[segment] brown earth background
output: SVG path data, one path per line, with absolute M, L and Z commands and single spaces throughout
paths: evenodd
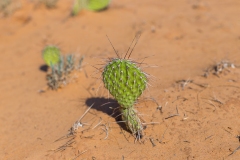
M 74 17 L 69 16 L 73 2 L 68 0 L 59 0 L 55 8 L 49 9 L 35 1 L 26 0 L 17 2 L 21 4 L 17 10 L 7 16 L 1 14 L 0 25 L 0 134 L 0 159 L 27 159 L 31 160 L 40 159 L 117 159 L 121 160 L 140 159 L 200 159 L 204 160 L 231 159 L 235 160 L 240 159 L 240 151 L 235 149 L 239 148 L 240 122 L 240 70 L 238 66 L 240 62 L 240 0 L 170 0 L 166 1 L 156 0 L 113 0 L 108 9 L 101 12 L 93 12 L 84 10 Z M 95 67 L 99 68 L 99 64 L 103 64 L 103 59 L 116 56 L 106 36 L 107 34 L 111 41 L 120 54 L 125 54 L 135 34 L 141 32 L 141 37 L 131 56 L 132 59 L 141 61 L 144 57 L 148 57 L 143 61 L 148 64 L 144 71 L 154 76 L 150 81 L 151 85 L 141 97 L 136 107 L 147 125 L 143 137 L 140 142 L 136 142 L 133 136 L 123 128 L 122 124 L 118 124 L 112 115 L 111 104 L 103 105 L 107 101 L 107 92 L 97 79 L 101 74 L 96 72 Z M 72 53 L 84 55 L 84 66 L 73 82 L 57 91 L 48 90 L 42 94 L 37 91 L 46 87 L 46 73 L 39 69 L 44 64 L 41 51 L 48 44 L 56 45 L 61 49 L 63 54 Z M 223 60 L 229 60 L 236 68 L 227 68 L 217 75 L 210 73 L 208 77 L 202 77 L 206 69 Z M 67 137 L 70 128 L 95 101 L 93 106 L 81 121 L 89 124 L 79 128 L 75 134 Z M 146 98 L 153 96 L 159 105 Z M 158 110 L 158 105 L 162 106 L 162 113 Z M 175 83 L 180 80 L 190 83 Z M 101 119 L 101 125 L 95 127 Z M 60 137 L 64 137 L 57 141 Z

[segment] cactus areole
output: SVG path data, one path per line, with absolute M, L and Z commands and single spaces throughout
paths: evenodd
M 105 66 L 104 71 L 102 74 L 103 76 L 103 81 L 105 86 L 109 91 L 114 98 L 118 101 L 122 108 L 129 108 L 133 106 L 138 97 L 142 94 L 146 87 L 147 82 L 147 78 L 144 72 L 143 72 L 137 67 L 136 63 L 132 62 L 131 60 L 114 58 Z

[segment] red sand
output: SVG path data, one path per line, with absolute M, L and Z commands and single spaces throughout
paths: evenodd
M 36 5 L 30 2 L 24 2 L 21 8 L 8 17 L 0 19 L 0 69 L 1 73 L 0 82 L 0 137 L 0 159 L 75 159 L 126 159 L 210 159 L 238 159 L 240 155 L 240 150 L 229 156 L 240 144 L 236 135 L 240 135 L 240 117 L 240 69 L 236 68 L 226 71 L 218 76 L 210 74 L 208 78 L 202 77 L 205 69 L 217 62 L 228 59 L 238 66 L 240 62 L 240 23 L 239 19 L 240 11 L 240 0 L 234 0 L 222 1 L 216 0 L 187 1 L 181 0 L 158 1 L 154 0 L 131 0 L 113 1 L 108 10 L 97 13 L 82 11 L 77 17 L 69 17 L 71 5 L 68 0 L 61 0 L 55 9 L 47 9 L 42 5 Z M 130 58 L 137 60 L 149 56 L 145 61 L 148 65 L 158 65 L 158 68 L 144 68 L 146 72 L 156 77 L 149 88 L 142 97 L 137 109 L 146 123 L 158 122 L 158 124 L 150 125 L 144 130 L 145 134 L 141 142 L 134 143 L 134 139 L 131 134 L 122 128 L 110 114 L 109 105 L 101 107 L 100 105 L 106 102 L 107 92 L 102 86 L 96 94 L 99 84 L 96 79 L 101 74 L 95 74 L 96 69 L 92 65 L 102 64 L 102 58 L 116 57 L 106 37 L 108 35 L 118 52 L 124 55 L 136 32 L 142 32 L 141 37 Z M 45 73 L 39 69 L 44 63 L 41 57 L 41 50 L 48 44 L 56 44 L 62 49 L 63 53 L 79 53 L 85 55 L 85 70 L 88 76 L 87 78 L 84 72 L 80 72 L 76 81 L 57 91 L 48 91 L 41 94 L 37 92 L 46 86 Z M 79 119 L 92 102 L 97 102 L 82 121 L 89 124 L 79 128 L 73 139 L 69 138 L 55 142 L 59 138 L 66 135 L 75 121 Z M 157 109 L 157 105 L 151 101 L 143 99 L 151 94 L 163 108 L 163 114 Z M 185 85 L 184 91 L 176 81 L 184 79 L 196 82 Z M 69 139 L 72 144 L 61 151 L 55 150 L 65 144 Z M 91 129 L 101 120 L 104 125 Z M 178 116 L 167 118 L 172 114 L 176 114 L 178 108 Z M 205 88 L 196 84 L 205 84 Z M 108 138 L 105 131 L 106 127 L 108 131 Z

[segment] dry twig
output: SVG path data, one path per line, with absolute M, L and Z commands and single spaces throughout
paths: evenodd
M 151 143 L 152 143 L 152 146 L 155 147 L 156 145 L 154 142 L 153 138 L 149 138 Z
M 178 109 L 176 105 L 176 108 L 177 114 L 172 114 L 168 117 L 164 118 L 166 119 L 173 118 L 171 117 L 179 116 Z
M 101 124 L 102 120 L 101 116 L 100 119 L 99 123 L 95 125 L 92 129 L 94 129 Z
M 81 121 L 88 112 L 92 107 L 94 104 L 94 102 L 84 113 L 79 119 L 79 120 L 76 121 L 70 129 L 69 135 L 70 134 L 74 134 L 72 133 L 76 132 L 76 129 L 77 131 L 79 127 L 83 127 L 83 126 L 88 124 L 86 123 L 82 123 Z
M 168 125 L 162 136 L 160 140 L 159 139 L 159 143 L 163 143 L 164 136 L 168 128 Z
M 109 128 L 104 124 L 102 124 L 106 127 L 105 128 L 101 128 L 102 130 L 106 132 L 106 138 L 105 136 L 104 140 L 108 138 L 109 132 L 108 134 Z
M 230 156 L 237 152 L 239 149 L 240 151 L 240 146 L 238 147 L 230 154 L 227 156 Z
M 71 160 L 74 160 L 84 153 L 88 151 L 86 150 L 80 153 L 75 157 Z

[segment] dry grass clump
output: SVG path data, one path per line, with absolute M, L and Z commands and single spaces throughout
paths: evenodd
M 14 1 L 10 0 L 0 0 L 0 17 L 6 17 L 10 15 L 18 9 L 21 8 L 21 2 Z
M 206 77 L 208 77 L 211 72 L 213 75 L 220 76 L 218 75 L 226 71 L 229 71 L 230 68 L 236 68 L 235 64 L 227 60 L 223 60 L 219 62 L 214 65 L 213 65 L 206 70 L 203 76 Z
M 56 64 L 51 66 L 51 71 L 48 75 L 47 73 L 47 83 L 50 89 L 56 90 L 69 83 L 70 79 L 70 75 L 74 70 L 78 70 L 81 69 L 82 63 L 84 57 L 83 56 L 79 59 L 77 60 L 73 54 L 69 54 L 71 55 L 61 56 L 60 62 Z
M 40 2 L 44 4 L 47 8 L 52 9 L 50 8 L 55 8 L 57 4 L 58 0 L 41 0 Z

